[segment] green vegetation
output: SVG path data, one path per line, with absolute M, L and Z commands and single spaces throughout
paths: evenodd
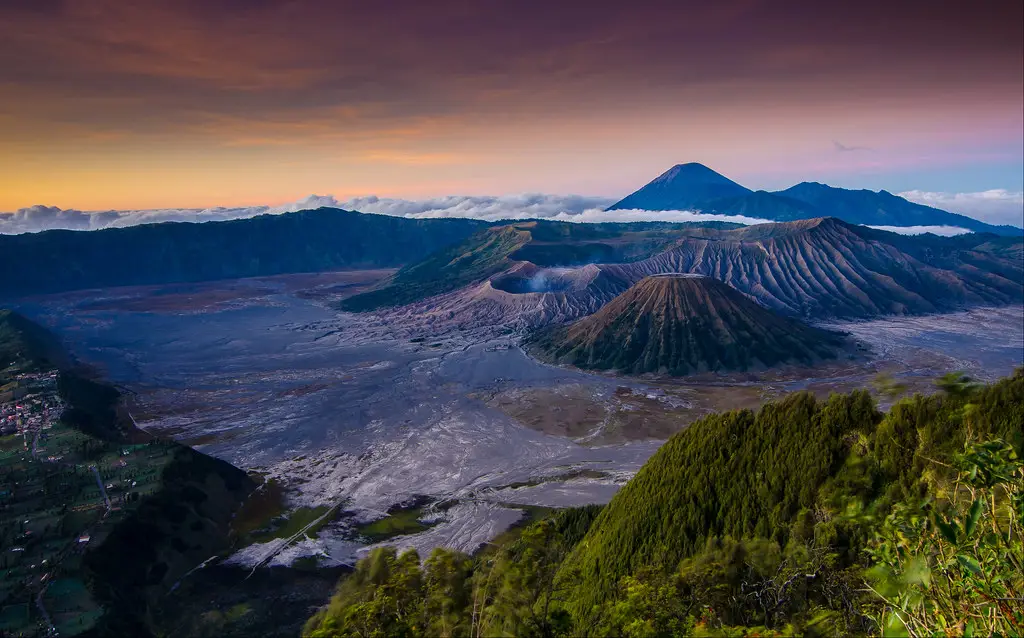
M 417 533 L 427 529 L 432 526 L 418 520 L 424 515 L 423 508 L 407 508 L 390 511 L 386 517 L 356 527 L 356 534 L 370 543 L 377 543 L 397 536 Z
M 535 223 L 484 229 L 456 246 L 444 249 L 429 256 L 423 261 L 405 267 L 373 290 L 346 299 L 341 302 L 341 309 L 352 311 L 366 311 L 381 307 L 402 305 L 435 295 L 445 293 L 482 280 L 507 268 L 512 264 L 508 256 L 529 241 L 531 236 L 529 230 Z
M 186 572 L 228 546 L 228 521 L 252 485 L 240 470 L 173 442 L 146 435 L 118 416 L 119 393 L 111 387 L 91 381 L 68 369 L 54 370 L 55 363 L 67 361 L 52 334 L 14 313 L 2 312 L 0 317 L 0 351 L 11 359 L 0 372 L 0 411 L 4 424 L 17 423 L 17 433 L 0 437 L 0 615 L 0 633 L 24 636 L 45 635 L 53 629 L 61 635 L 152 635 L 152 620 L 159 601 Z
M 926 635 L 938 632 L 984 635 L 1019 635 L 1024 626 L 1024 469 L 1013 448 L 1000 440 L 969 446 L 964 454 L 956 455 L 953 479 L 935 488 L 943 494 L 941 502 L 930 497 L 896 505 L 866 549 L 875 566 L 868 572 L 869 586 L 874 594 L 868 616 L 887 632 Z
M 262 543 L 277 539 L 287 539 L 297 534 L 305 529 L 307 535 L 315 537 L 316 533 L 330 521 L 330 516 L 325 516 L 331 508 L 327 506 L 319 506 L 313 508 L 301 507 L 286 514 L 281 515 L 272 520 L 267 528 L 253 531 L 249 536 L 249 541 Z
M 556 572 L 569 547 L 581 537 L 599 508 L 582 508 L 562 511 L 524 528 L 495 552 L 482 552 L 475 558 L 445 550 L 435 550 L 421 567 L 419 556 L 412 550 L 399 555 L 391 548 L 378 548 L 358 564 L 354 573 L 342 579 L 331 602 L 307 623 L 306 635 L 320 638 L 355 635 L 405 636 L 511 636 L 540 635 L 556 626 L 564 628 L 565 613 L 555 612 L 561 593 L 555 586 Z
M 231 535 L 236 546 L 244 546 L 253 543 L 252 536 L 262 530 L 270 528 L 275 520 L 285 516 L 287 511 L 283 487 L 274 479 L 264 480 L 256 474 L 253 479 L 260 482 L 238 510 L 231 523 Z
M 954 373 L 938 381 L 939 394 L 903 398 L 882 415 L 864 390 L 819 401 L 807 393 L 793 394 L 756 412 L 744 410 L 709 416 L 672 437 L 606 507 L 565 510 L 530 524 L 471 557 L 438 549 L 422 566 L 417 555 L 380 548 L 361 562 L 352 576 L 343 578 L 331 603 L 309 620 L 305 635 L 321 638 L 337 636 L 750 636 L 878 634 L 895 635 L 1020 635 L 1024 630 L 1024 388 L 1024 371 L 985 387 Z
M 8 309 L 0 309 L 0 370 L 5 377 L 20 372 L 28 372 L 54 368 L 64 360 L 59 343 L 53 335 L 18 313 Z M 8 382 L 3 380 L 1 386 Z

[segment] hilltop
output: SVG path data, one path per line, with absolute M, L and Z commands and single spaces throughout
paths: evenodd
M 679 375 L 710 371 L 731 371 L 793 363 L 807 364 L 837 356 L 842 340 L 839 335 L 814 328 L 767 310 L 723 282 L 706 276 L 669 274 L 646 277 L 613 300 L 596 313 L 568 326 L 558 326 L 542 331 L 530 341 L 530 349 L 543 358 L 584 368 L 612 369 L 630 373 L 664 373 Z

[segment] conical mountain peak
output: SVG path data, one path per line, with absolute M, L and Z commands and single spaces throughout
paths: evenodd
M 614 205 L 608 209 L 683 210 L 696 209 L 709 202 L 723 198 L 749 194 L 750 190 L 720 174 L 700 163 L 677 164 L 663 173 L 644 187 Z
M 561 326 L 542 331 L 531 340 L 530 348 L 543 358 L 584 368 L 619 370 L 628 373 L 665 373 L 678 375 L 714 371 L 744 370 L 788 363 L 808 364 L 836 356 L 842 343 L 840 335 L 814 328 L 766 309 L 725 283 L 710 277 L 687 275 L 654 275 L 641 280 L 593 315 L 568 326 Z

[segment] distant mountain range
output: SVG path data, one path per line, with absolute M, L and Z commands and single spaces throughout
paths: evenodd
M 18 235 L 0 235 L 0 298 L 102 287 L 192 282 L 293 273 L 395 267 L 424 258 L 489 226 L 487 222 L 465 219 L 412 219 L 325 208 L 314 210 L 208 223 L 164 223 L 91 231 L 56 230 Z
M 530 340 L 528 348 L 542 358 L 583 368 L 621 371 L 627 373 L 664 373 L 679 375 L 712 371 L 734 371 L 792 363 L 809 364 L 836 357 L 843 341 L 841 335 L 814 328 L 765 308 L 723 282 L 713 278 L 697 275 L 655 275 L 644 278 L 592 315 L 566 326 L 556 326 L 541 331 Z
M 633 209 L 654 211 L 689 210 L 727 215 L 742 215 L 775 221 L 789 221 L 822 217 L 834 217 L 853 224 L 902 227 L 921 226 L 953 226 L 976 232 L 989 232 L 1002 235 L 1021 236 L 1024 230 L 1011 226 L 994 226 L 966 216 L 911 202 L 886 191 L 848 190 L 814 182 L 804 182 L 779 192 L 753 191 L 698 163 L 676 165 L 643 187 L 611 206 L 608 210 Z

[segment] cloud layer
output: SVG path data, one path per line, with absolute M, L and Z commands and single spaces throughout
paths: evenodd
M 1001 189 L 994 189 L 975 193 L 953 193 L 929 192 L 916 190 L 899 193 L 899 195 L 911 201 L 953 212 L 963 214 L 993 224 L 1001 224 L 1024 227 L 1024 192 L 1014 192 Z
M 101 211 L 90 212 L 40 205 L 21 209 L 14 213 L 0 213 L 0 234 L 13 234 L 54 229 L 92 230 L 161 222 L 201 222 L 243 218 L 264 214 L 275 214 L 322 207 L 334 207 L 368 213 L 414 218 L 470 218 L 490 221 L 528 219 L 544 219 L 573 222 L 664 221 L 680 222 L 699 221 L 724 221 L 750 225 L 769 221 L 750 217 L 707 214 L 685 211 L 604 210 L 614 199 L 571 195 L 524 194 L 505 196 L 450 196 L 421 200 L 409 200 L 369 196 L 340 201 L 330 195 L 313 195 L 286 205 L 228 208 Z
M 771 221 L 747 216 L 706 214 L 689 211 L 604 210 L 614 199 L 573 195 L 523 194 L 503 196 L 449 196 L 419 200 L 364 196 L 341 201 L 331 195 L 313 195 L 284 205 L 227 208 L 85 211 L 39 205 L 21 209 L 13 213 L 0 213 L 0 234 L 13 234 L 54 229 L 91 230 L 163 222 L 201 222 L 245 218 L 263 214 L 276 214 L 323 207 L 334 207 L 367 213 L 414 218 L 471 218 L 489 221 L 531 219 L 578 222 L 667 221 L 671 222 L 722 221 L 749 225 Z M 900 194 L 912 200 L 958 212 L 993 223 L 1020 225 L 1024 198 L 1021 193 L 997 190 L 978 193 L 931 193 L 916 191 Z M 969 232 L 961 228 L 949 226 L 886 227 L 875 228 L 906 234 L 932 233 L 947 236 Z
M 889 226 L 868 226 L 871 228 L 906 235 L 917 235 L 929 233 L 936 235 L 948 237 L 969 233 L 969 230 L 963 228 L 951 226 L 911 226 L 907 227 Z
M 13 213 L 0 213 L 0 234 L 16 234 L 57 229 L 78 230 L 94 230 L 164 222 L 191 222 L 195 223 L 246 218 L 262 214 L 276 214 L 325 207 L 344 207 L 332 196 L 311 195 L 298 201 L 278 206 L 220 207 L 201 209 L 164 209 L 85 211 L 40 205 L 20 209 Z

